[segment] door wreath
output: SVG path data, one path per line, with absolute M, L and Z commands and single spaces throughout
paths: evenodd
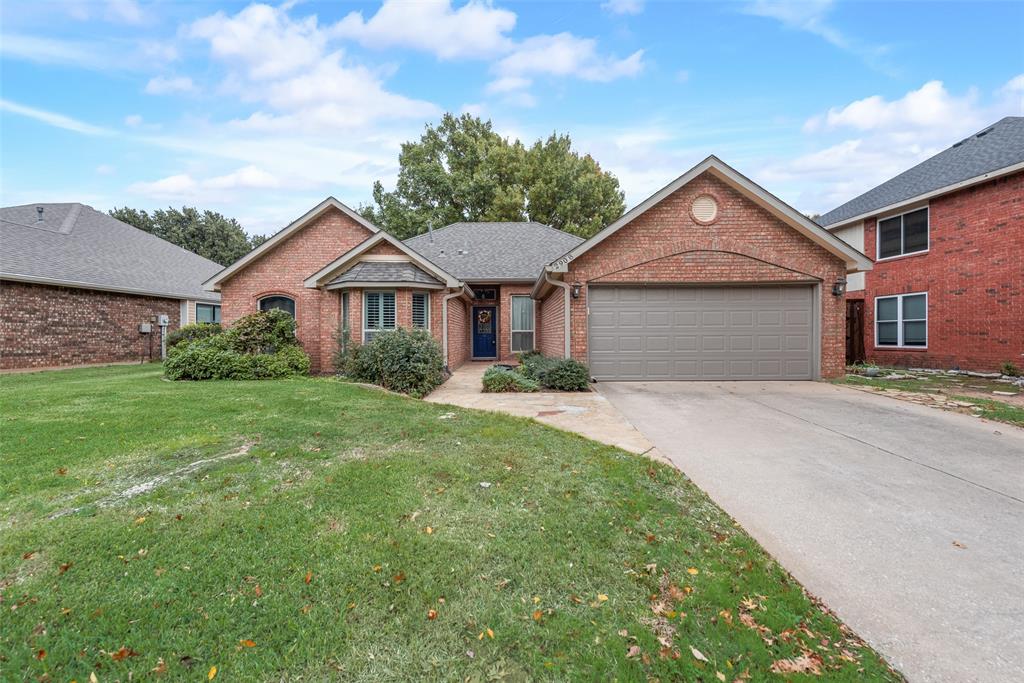
M 491 319 L 491 312 L 486 310 L 478 311 L 478 322 L 482 324 L 486 324 L 490 323 Z

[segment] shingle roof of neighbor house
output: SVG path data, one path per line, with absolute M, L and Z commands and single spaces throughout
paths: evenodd
M 994 124 L 829 212 L 817 219 L 820 225 L 829 226 L 935 191 L 1024 162 L 1024 117 L 1006 117 Z
M 537 222 L 459 222 L 433 231 L 433 235 L 426 233 L 405 240 L 405 244 L 450 274 L 462 280 L 481 282 L 503 280 L 515 280 L 534 281 L 545 266 L 584 241 L 579 237 Z
M 0 208 L 0 278 L 167 297 L 211 301 L 219 300 L 219 295 L 202 289 L 202 283 L 222 268 L 216 263 L 79 203 L 57 203 L 53 204 L 32 204 Z
M 369 261 L 356 263 L 351 269 L 326 284 L 328 286 L 354 282 L 395 283 L 411 283 L 425 285 L 443 286 L 443 283 L 438 280 L 411 263 L 405 262 L 388 262 Z

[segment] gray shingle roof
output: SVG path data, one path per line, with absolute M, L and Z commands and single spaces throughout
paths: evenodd
M 478 281 L 511 279 L 534 280 L 544 266 L 584 241 L 579 237 L 537 222 L 459 222 L 434 231 L 432 241 L 429 234 L 418 235 L 405 241 L 407 245 L 439 267 L 461 280 Z
M 219 300 L 220 295 L 203 290 L 202 283 L 220 270 L 220 265 L 77 202 L 53 204 L 33 204 L 0 208 L 0 276 L 18 279 L 55 281 L 64 284 L 177 298 Z M 43 207 L 42 221 L 36 208 Z
M 328 286 L 354 282 L 404 283 L 439 286 L 444 284 L 411 263 L 405 262 L 371 262 L 359 262 L 346 272 L 329 282 Z
M 820 217 L 817 223 L 827 226 L 973 178 L 1024 162 L 1024 117 L 1007 117 L 975 134 Z

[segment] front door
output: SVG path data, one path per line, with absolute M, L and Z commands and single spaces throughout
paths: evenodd
M 496 307 L 491 307 L 474 307 L 473 312 L 473 330 L 472 334 L 473 350 L 473 357 L 482 359 L 497 358 Z
M 864 300 L 860 299 L 852 300 L 847 300 L 846 327 L 846 361 L 847 365 L 865 361 L 864 333 Z

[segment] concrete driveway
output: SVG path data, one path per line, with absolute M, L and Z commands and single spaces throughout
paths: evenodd
M 817 595 L 912 681 L 1024 681 L 1024 429 L 817 382 L 599 383 L 599 390 L 666 456 L 725 509 L 813 593 Z

